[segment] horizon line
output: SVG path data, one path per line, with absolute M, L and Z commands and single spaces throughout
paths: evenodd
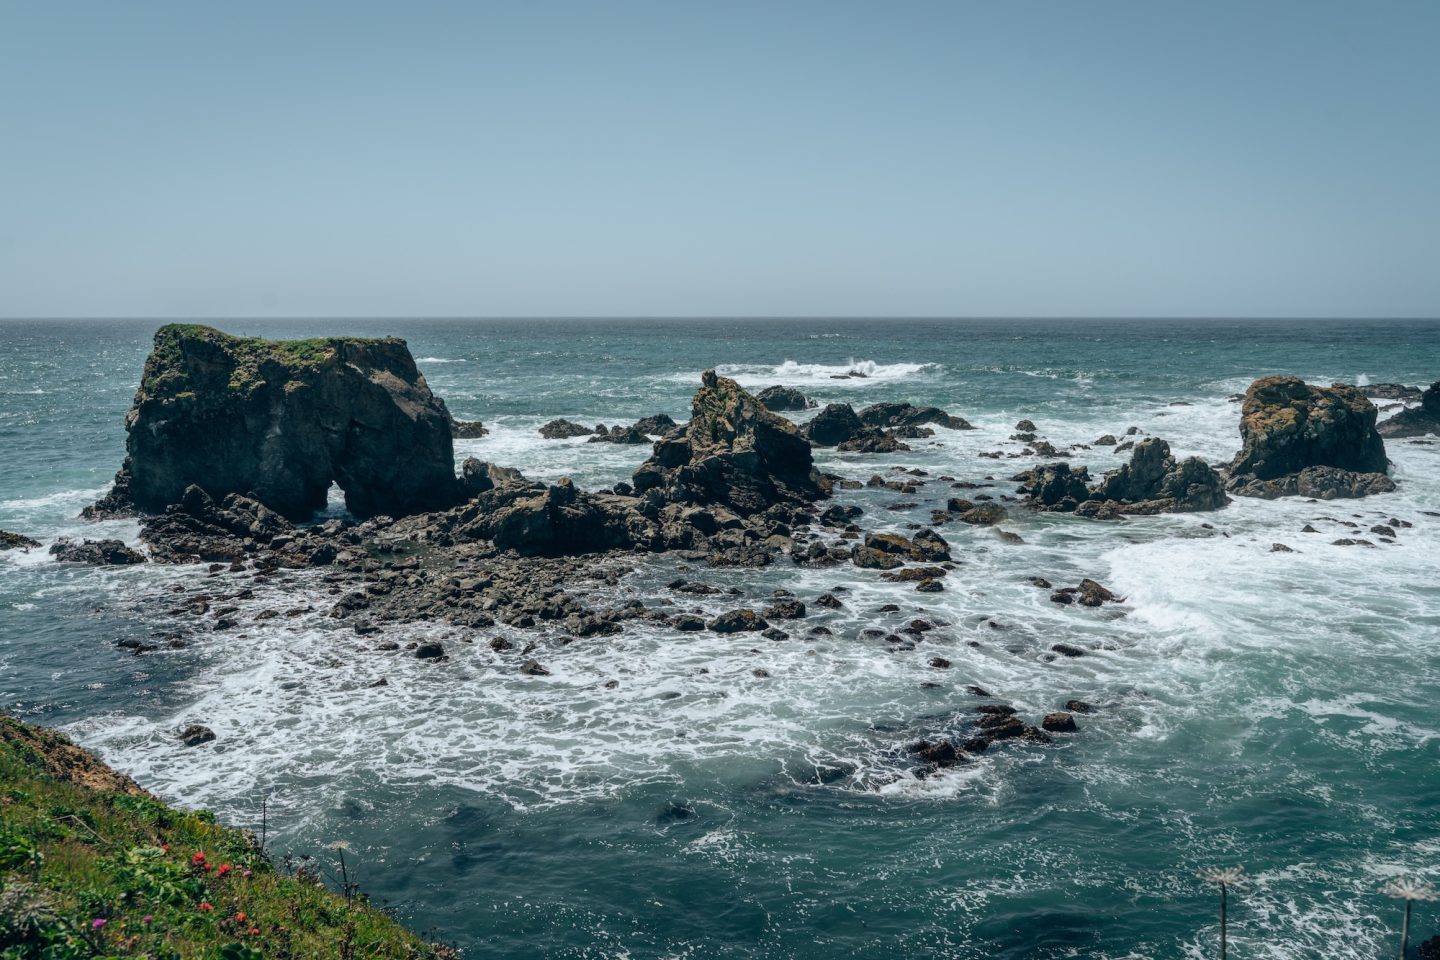
M 226 315 L 158 314 L 154 315 L 50 315 L 40 316 L 0 315 L 0 322 L 155 321 L 165 323 L 188 322 L 196 323 L 317 321 L 381 321 L 404 322 L 446 321 L 734 321 L 943 321 L 958 322 L 981 321 L 1092 321 L 1096 320 L 1203 321 L 1373 321 L 1440 322 L 1440 315 L 1247 315 L 1175 314 L 1159 315 L 1137 314 L 1026 314 L 1022 315 L 900 314 L 591 314 L 438 314 L 431 315 L 365 314 Z

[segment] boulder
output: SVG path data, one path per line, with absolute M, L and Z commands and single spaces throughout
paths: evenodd
M 1020 491 L 1026 494 L 1026 504 L 1041 509 L 1065 512 L 1073 510 L 1078 503 L 1087 499 L 1089 495 L 1087 484 L 1089 480 L 1088 468 L 1082 466 L 1073 470 L 1068 462 L 1041 465 L 1014 477 L 1020 484 Z
M 634 510 L 634 499 L 613 494 L 581 492 L 565 477 L 552 486 L 512 481 L 479 493 L 455 519 L 454 538 L 458 541 L 489 540 L 501 549 L 512 549 L 523 555 L 561 556 L 599 552 L 622 548 L 652 549 L 656 544 L 657 532 L 650 522 Z
M 729 633 L 762 631 L 769 627 L 768 622 L 753 610 L 748 608 L 733 610 L 720 614 L 705 625 L 709 631 L 725 634 Z
M 803 431 L 808 440 L 816 446 L 823 447 L 837 446 L 857 436 L 865 433 L 865 426 L 848 403 L 831 403 L 824 408 L 804 426 Z
M 1090 500 L 1115 503 L 1117 512 L 1136 514 L 1209 511 L 1221 508 L 1228 503 L 1221 475 L 1202 459 L 1194 456 L 1178 462 L 1172 455 L 1167 441 L 1149 436 L 1134 447 L 1130 462 L 1107 474 L 1087 495 Z
M 1328 388 L 1313 386 L 1297 378 L 1276 376 L 1256 380 L 1247 391 L 1242 408 L 1241 430 L 1243 448 L 1230 465 L 1227 487 L 1236 494 L 1269 498 L 1300 494 L 1328 499 L 1381 492 L 1395 487 L 1386 475 L 1388 464 L 1382 439 L 1376 428 L 1377 410 L 1358 388 L 1338 384 Z M 1301 474 L 1314 468 L 1328 468 L 1301 479 Z M 1301 493 L 1302 487 L 1313 492 Z
M 909 451 L 910 447 L 898 439 L 894 433 L 884 432 L 870 428 L 861 434 L 853 436 L 837 445 L 836 450 L 844 452 L 869 453 L 888 453 Z
M 127 504 L 145 512 L 158 512 L 179 501 L 187 487 L 196 484 L 218 498 L 233 492 L 250 497 L 290 518 L 306 518 L 325 505 L 332 482 L 342 487 L 350 511 L 358 516 L 401 515 L 448 507 L 458 500 L 461 491 L 454 473 L 451 417 L 443 402 L 432 394 L 403 340 L 334 337 L 291 342 L 235 337 L 202 325 L 172 324 L 159 329 L 127 420 L 127 456 L 111 493 L 89 515 L 111 514 Z
M 912 427 L 933 424 L 956 430 L 974 429 L 972 425 L 961 417 L 953 416 L 938 408 L 931 406 L 917 406 L 907 403 L 877 403 L 862 409 L 858 415 L 861 422 L 868 426 L 883 428 L 894 427 Z
M 456 439 L 477 439 L 488 435 L 488 430 L 480 421 L 461 421 L 451 418 L 451 429 L 452 437 Z
M 761 390 L 756 396 L 757 401 L 773 412 L 796 411 L 802 411 L 817 404 L 813 401 L 809 400 L 802 392 L 795 388 L 776 385 Z
M 216 735 L 209 727 L 199 724 L 190 724 L 181 730 L 177 735 L 177 739 L 186 747 L 195 747 L 216 740 Z
M 1388 438 L 1404 438 L 1433 434 L 1440 435 L 1440 380 L 1426 390 L 1421 397 L 1420 406 L 1402 411 L 1379 425 L 1377 429 L 1380 436 Z
M 6 531 L 0 529 L 0 552 L 16 549 L 27 551 L 40 546 L 40 542 L 26 536 Z
M 709 370 L 702 375 L 702 384 L 692 400 L 692 419 L 678 436 L 656 442 L 652 455 L 634 474 L 633 486 L 637 496 L 674 504 L 723 505 L 741 517 L 752 517 L 778 505 L 802 506 L 828 495 L 814 466 L 810 444 L 793 423 L 772 413 L 730 379 Z
M 646 433 L 633 426 L 627 427 L 616 425 L 604 432 L 598 430 L 589 438 L 588 443 L 609 443 L 625 445 L 636 445 L 647 444 L 651 442 Z
M 668 415 L 662 413 L 640 419 L 634 424 L 633 429 L 643 434 L 657 436 L 667 436 L 676 430 L 678 425 L 674 419 Z
M 595 429 L 561 418 L 549 422 L 538 428 L 539 434 L 546 439 L 567 439 L 585 436 L 590 436 L 596 433 Z
M 145 563 L 144 555 L 130 548 L 118 539 L 88 540 L 79 541 L 64 539 L 57 542 L 50 547 L 49 553 L 59 561 L 91 564 L 96 565 L 129 565 Z

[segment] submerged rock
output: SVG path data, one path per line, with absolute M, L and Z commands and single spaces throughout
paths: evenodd
M 185 747 L 195 747 L 216 740 L 216 734 L 209 727 L 199 724 L 190 724 L 181 730 L 176 737 Z
M 593 435 L 597 431 L 593 428 L 587 427 L 562 418 L 551 421 L 541 426 L 538 430 L 541 437 L 547 439 L 567 439 Z
M 1228 489 L 1235 494 L 1268 498 L 1297 495 L 1328 499 L 1360 496 L 1393 490 L 1383 441 L 1376 429 L 1377 409 L 1357 388 L 1338 384 L 1328 388 L 1312 386 L 1297 378 L 1276 376 L 1256 380 L 1247 391 L 1242 409 L 1241 432 L 1244 446 L 1229 467 Z
M 179 501 L 188 486 L 198 485 L 216 497 L 232 493 L 247 495 L 288 517 L 306 518 L 325 505 L 332 482 L 344 491 L 348 508 L 357 516 L 400 515 L 448 507 L 460 497 L 454 472 L 451 417 L 443 402 L 432 394 L 403 340 L 346 338 L 282 341 L 235 337 L 201 325 L 170 324 L 158 331 L 127 421 L 127 456 L 111 493 L 89 515 L 104 515 L 128 506 L 155 513 Z

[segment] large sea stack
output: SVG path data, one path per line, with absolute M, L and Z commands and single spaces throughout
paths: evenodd
M 707 369 L 702 376 L 702 385 L 692 399 L 692 417 L 681 435 L 657 442 L 652 457 L 634 473 L 634 490 L 639 495 L 655 489 L 670 503 L 724 504 L 742 516 L 754 515 L 780 503 L 806 504 L 826 495 L 813 463 L 810 445 L 793 423 L 771 412 L 733 381 Z
M 344 491 L 347 506 L 356 516 L 400 515 L 452 506 L 461 494 L 455 474 L 450 416 L 443 402 L 432 394 L 402 339 L 329 338 L 289 341 L 234 337 L 202 325 L 174 324 L 160 328 L 127 420 L 127 456 L 111 493 L 91 510 L 95 515 L 130 508 L 156 513 L 179 502 L 192 484 L 217 499 L 233 493 L 249 497 L 287 517 L 304 519 L 325 505 L 332 481 Z
M 1377 410 L 1358 388 L 1337 384 L 1328 388 L 1311 385 L 1297 378 L 1276 376 L 1256 380 L 1245 394 L 1240 428 L 1244 447 L 1229 467 L 1228 488 L 1239 495 L 1269 498 L 1296 495 L 1325 499 L 1357 497 L 1396 489 L 1387 474 L 1388 464 L 1383 441 L 1376 429 Z

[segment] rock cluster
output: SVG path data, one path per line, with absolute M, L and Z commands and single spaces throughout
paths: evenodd
M 1380 436 L 1388 438 L 1406 438 L 1431 434 L 1440 435 L 1440 380 L 1433 384 L 1419 397 L 1420 403 L 1418 407 L 1405 410 L 1380 424 L 1377 429 Z
M 286 516 L 303 519 L 324 505 L 332 482 L 344 491 L 348 508 L 357 516 L 398 515 L 448 507 L 459 498 L 459 486 L 454 475 L 451 416 L 443 403 L 431 393 L 403 340 L 343 338 L 285 341 L 234 337 L 201 325 L 171 324 L 158 331 L 127 421 L 127 456 L 111 493 L 91 510 L 92 517 L 131 508 L 156 512 L 178 502 L 188 486 L 199 484 L 216 497 L 234 493 L 251 497 Z
M 1229 466 L 1227 486 L 1235 494 L 1267 498 L 1296 495 L 1325 499 L 1357 497 L 1396 489 L 1387 474 L 1388 464 L 1383 441 L 1376 429 L 1377 410 L 1358 388 L 1339 384 L 1327 388 L 1310 385 L 1297 378 L 1276 376 L 1256 380 L 1246 393 L 1242 408 L 1241 433 L 1244 447 Z
M 26 551 L 40 546 L 40 542 L 26 536 L 6 531 L 0 529 L 0 551 L 7 551 L 13 549 L 19 549 Z
M 1088 469 L 1083 466 L 1073 469 L 1065 462 L 1040 465 L 1015 477 L 1030 506 L 1046 511 L 1068 512 L 1099 519 L 1109 519 L 1128 514 L 1149 514 L 1217 510 L 1228 503 L 1220 473 L 1200 458 L 1191 457 L 1179 462 L 1174 458 L 1166 441 L 1154 437 L 1144 439 L 1134 446 L 1130 462 L 1107 474 L 1091 487 Z

